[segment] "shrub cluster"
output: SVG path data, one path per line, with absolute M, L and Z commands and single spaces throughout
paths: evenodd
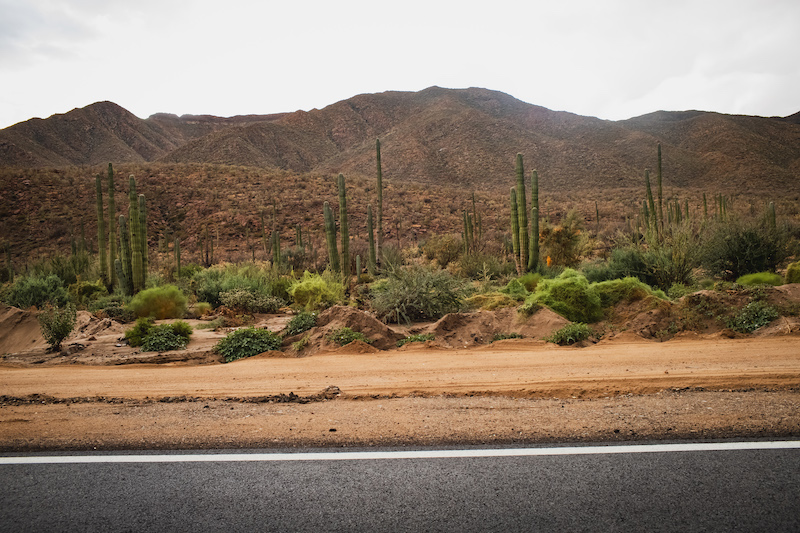
M 186 311 L 187 298 L 176 285 L 165 285 L 143 290 L 135 295 L 128 304 L 128 308 L 132 311 L 139 317 L 152 317 L 156 319 L 161 319 L 178 318 L 183 317 Z
M 157 351 L 166 351 L 183 349 L 188 345 L 192 332 L 192 328 L 188 323 L 179 320 L 168 324 L 155 325 L 152 317 L 142 317 L 137 320 L 134 326 L 125 332 L 125 337 L 131 347 L 141 347 L 142 352 Z
M 197 300 L 207 302 L 215 308 L 222 305 L 221 294 L 239 289 L 245 290 L 256 297 L 274 297 L 286 301 L 290 300 L 287 291 L 291 281 L 273 269 L 259 266 L 254 264 L 234 265 L 227 264 L 215 266 L 195 273 L 192 279 L 192 284 Z
M 289 294 L 297 305 L 304 307 L 307 311 L 320 310 L 327 308 L 340 303 L 344 300 L 345 296 L 344 286 L 336 275 L 326 270 L 322 275 L 304 272 L 303 277 L 291 283 L 288 289 Z
M 317 313 L 313 312 L 301 311 L 301 312 L 292 317 L 285 328 L 284 335 L 288 337 L 304 332 L 312 328 L 316 325 Z
M 428 333 L 426 334 L 415 334 L 408 336 L 401 340 L 397 341 L 397 346 L 401 347 L 408 343 L 421 342 L 431 341 L 435 339 L 435 335 L 432 333 Z
M 588 339 L 591 334 L 591 330 L 587 324 L 583 323 L 572 323 L 565 326 L 554 332 L 543 340 L 563 346 L 573 344 Z
M 234 331 L 218 342 L 215 346 L 214 350 L 222 355 L 226 363 L 243 358 L 251 357 L 267 351 L 276 350 L 280 349 L 282 342 L 280 336 L 266 329 L 258 329 L 252 327 L 242 328 Z
M 758 223 L 733 221 L 718 224 L 703 245 L 703 265 L 711 275 L 730 281 L 746 274 L 762 272 L 774 272 L 779 264 L 791 255 L 788 232 L 780 228 L 774 228 Z
M 371 305 L 379 319 L 388 322 L 438 319 L 448 313 L 457 312 L 463 307 L 467 291 L 465 284 L 445 271 L 416 266 L 393 269 L 383 282 L 374 284 L 371 291 Z
M 69 300 L 67 292 L 61 279 L 56 274 L 51 274 L 44 277 L 33 274 L 25 277 L 20 277 L 13 283 L 5 297 L 6 304 L 23 309 L 33 307 L 42 308 L 48 305 L 61 308 L 65 306 Z
M 248 289 L 240 288 L 231 291 L 221 292 L 219 295 L 220 302 L 227 307 L 245 313 L 275 313 L 277 310 L 286 305 L 286 301 L 274 296 L 266 296 L 259 294 L 255 294 Z
M 735 331 L 742 333 L 750 333 L 768 324 L 778 318 L 779 314 L 776 308 L 762 301 L 758 300 L 749 303 L 742 308 L 738 313 L 727 319 L 726 325 Z
M 355 331 L 348 327 L 343 327 L 332 331 L 326 338 L 331 342 L 343 346 L 355 341 L 361 341 L 368 344 L 372 344 L 372 341 L 366 337 L 362 332 Z
M 40 325 L 41 332 L 45 340 L 51 347 L 54 351 L 60 349 L 62 341 L 68 337 L 74 328 L 76 323 L 76 310 L 74 306 L 68 303 L 63 308 L 48 306 L 43 309 L 37 317 Z
M 783 280 L 780 275 L 772 272 L 761 272 L 757 273 L 746 274 L 737 278 L 736 283 L 740 285 L 747 286 L 767 285 L 778 286 L 783 284 Z

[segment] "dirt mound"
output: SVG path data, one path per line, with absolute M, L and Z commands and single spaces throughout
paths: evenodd
M 309 331 L 284 339 L 284 346 L 289 346 L 297 355 L 306 356 L 323 351 L 338 350 L 340 347 L 328 340 L 328 336 L 335 330 L 346 327 L 363 334 L 371 341 L 371 347 L 380 350 L 384 350 L 396 347 L 397 341 L 403 338 L 402 334 L 390 328 L 366 312 L 355 308 L 344 306 L 334 306 L 322 312 L 317 319 L 317 325 Z M 303 340 L 304 346 L 298 351 L 291 345 Z M 352 345 L 348 345 L 342 348 L 347 348 Z
M 434 334 L 436 343 L 445 347 L 464 347 L 485 344 L 492 342 L 494 337 L 499 334 L 518 333 L 526 337 L 545 337 L 570 322 L 547 308 L 542 308 L 527 319 L 523 317 L 513 308 L 506 308 L 495 311 L 481 311 L 466 313 L 453 313 L 446 315 L 430 327 L 429 332 Z
M 48 345 L 41 334 L 39 324 L 35 312 L 22 310 L 15 307 L 0 304 L 0 355 L 47 349 Z
M 126 328 L 124 325 L 109 318 L 98 318 L 86 311 L 77 311 L 76 324 L 75 328 L 71 334 L 68 340 L 78 339 L 85 337 L 104 335 L 123 335 Z
M 360 340 L 356 340 L 336 350 L 337 353 L 354 354 L 362 354 L 375 353 L 380 351 L 375 347 Z

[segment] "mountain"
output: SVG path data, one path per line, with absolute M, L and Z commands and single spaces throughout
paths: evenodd
M 800 188 L 800 116 L 766 118 L 697 111 L 673 112 L 660 111 L 622 121 L 608 121 L 528 104 L 501 92 L 478 88 L 448 89 L 433 87 L 417 92 L 391 92 L 359 95 L 317 110 L 269 115 L 250 115 L 229 118 L 159 114 L 141 120 L 115 104 L 106 101 L 45 119 L 34 119 L 0 130 L 0 166 L 40 167 L 131 162 L 211 163 L 283 169 L 295 172 L 339 173 L 373 176 L 375 172 L 375 138 L 381 138 L 383 171 L 387 179 L 495 190 L 509 187 L 515 153 L 524 153 L 527 169 L 538 168 L 542 185 L 552 190 L 595 189 L 640 186 L 644 169 L 656 166 L 656 143 L 662 142 L 665 183 L 670 186 L 727 189 Z

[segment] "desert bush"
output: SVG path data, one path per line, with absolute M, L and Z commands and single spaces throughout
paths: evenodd
M 305 271 L 303 277 L 293 282 L 288 289 L 289 294 L 296 304 L 303 307 L 308 311 L 322 310 L 342 302 L 345 297 L 344 286 L 338 276 L 327 270 L 320 275 Z
M 778 274 L 771 272 L 760 272 L 756 273 L 746 274 L 736 279 L 736 284 L 745 286 L 764 285 L 778 286 L 783 284 L 783 278 Z
M 132 310 L 138 317 L 145 317 L 149 316 L 157 319 L 180 318 L 186 313 L 187 297 L 181 292 L 179 288 L 173 285 L 163 285 L 165 286 L 155 287 L 141 291 L 135 295 L 128 304 L 128 308 Z
M 491 342 L 496 342 L 496 341 L 512 339 L 519 339 L 525 337 L 521 334 L 513 332 L 508 333 L 498 333 L 494 335 Z
M 239 359 L 253 356 L 268 351 L 280 349 L 282 342 L 280 336 L 266 329 L 257 329 L 253 327 L 239 329 L 234 331 L 221 340 L 215 345 L 214 350 L 222 355 L 226 363 Z
M 449 263 L 457 261 L 463 252 L 464 248 L 463 240 L 458 236 L 451 234 L 435 235 L 430 237 L 420 246 L 425 257 L 429 260 L 435 260 L 440 268 L 446 268 Z
M 727 327 L 741 333 L 750 333 L 761 327 L 766 325 L 778 318 L 779 314 L 776 308 L 762 301 L 753 301 L 744 306 L 740 311 L 726 320 Z
M 286 301 L 290 300 L 287 290 L 292 282 L 286 277 L 281 275 L 276 269 L 252 263 L 245 263 L 237 265 L 232 264 L 218 265 L 196 273 L 191 280 L 197 300 L 208 302 L 215 308 L 222 304 L 219 294 L 240 289 L 244 289 L 256 296 L 263 297 L 275 297 Z
M 70 299 L 61 279 L 56 274 L 51 274 L 45 277 L 30 275 L 17 278 L 6 295 L 6 303 L 12 306 L 24 309 L 34 306 L 40 309 L 47 305 L 61 308 L 65 306 Z
M 621 279 L 615 279 L 592 284 L 590 286 L 593 291 L 599 296 L 602 308 L 605 308 L 613 306 L 622 301 L 635 301 L 644 299 L 648 296 L 655 295 L 665 300 L 665 295 L 660 291 L 654 292 L 651 287 L 634 277 L 628 277 Z
M 800 261 L 788 264 L 785 280 L 786 284 L 796 283 L 800 283 Z
M 79 281 L 69 286 L 68 291 L 72 301 L 78 305 L 85 306 L 90 302 L 104 296 L 108 296 L 108 292 L 104 284 L 100 281 L 95 282 Z
M 231 309 L 246 313 L 274 313 L 286 304 L 285 300 L 272 296 L 265 296 L 258 294 L 253 294 L 250 290 L 241 288 L 219 293 L 220 302 L 225 306 Z
M 410 335 L 401 340 L 397 341 L 397 346 L 401 347 L 407 344 L 417 342 L 423 342 L 435 340 L 435 335 L 432 333 L 428 333 L 426 334 L 416 334 Z
M 536 291 L 526 299 L 520 310 L 523 314 L 532 314 L 539 306 L 544 305 L 573 322 L 594 322 L 602 318 L 602 307 L 600 298 L 590 285 L 584 276 L 571 269 L 566 269 L 558 278 L 541 280 L 538 285 Z
M 564 346 L 573 344 L 588 339 L 591 334 L 591 330 L 587 324 L 583 323 L 574 323 L 566 325 L 553 333 L 551 335 L 544 338 L 545 341 Z
M 304 332 L 312 328 L 316 325 L 317 313 L 313 312 L 301 311 L 301 312 L 292 317 L 285 328 L 284 335 L 288 337 Z
M 133 311 L 126 307 L 127 296 L 115 292 L 114 294 L 100 297 L 87 303 L 87 307 L 89 311 L 100 317 L 107 317 L 120 322 L 125 323 L 135 321 L 137 317 Z
M 470 308 L 474 308 L 486 310 L 493 310 L 508 307 L 516 307 L 520 301 L 510 295 L 498 292 L 492 292 L 490 293 L 484 293 L 471 296 L 465 299 L 465 304 Z
M 746 274 L 762 272 L 774 272 L 779 265 L 790 256 L 790 245 L 787 231 L 781 228 L 772 228 L 753 222 L 730 221 L 732 222 L 717 224 L 703 244 L 702 264 L 712 275 L 727 281 L 734 280 Z
M 186 322 L 178 321 L 171 324 L 164 324 L 152 326 L 148 331 L 141 344 L 141 352 L 180 350 L 185 348 L 188 344 L 192 329 Z
M 518 278 L 519 283 L 530 293 L 534 292 L 539 282 L 544 276 L 539 272 L 529 272 L 524 274 Z M 560 274 L 561 272 L 560 270 L 556 275 Z
M 213 308 L 210 303 L 206 302 L 198 302 L 193 306 L 193 310 L 196 316 L 205 316 L 211 314 Z
M 438 319 L 448 313 L 459 311 L 464 304 L 464 299 L 467 295 L 467 288 L 463 282 L 455 278 L 446 271 L 427 268 L 420 266 L 410 266 L 391 270 L 385 282 L 373 285 L 371 304 L 378 318 L 386 322 Z
M 500 289 L 499 292 L 506 294 L 510 297 L 518 301 L 524 300 L 530 293 L 524 286 L 519 279 L 513 279 L 508 282 L 506 286 Z
M 331 342 L 343 346 L 355 341 L 361 341 L 370 345 L 372 341 L 366 337 L 362 332 L 355 331 L 348 327 L 343 327 L 332 331 L 326 338 Z
M 472 253 L 461 255 L 456 264 L 455 272 L 460 276 L 468 279 L 489 281 L 487 280 L 495 280 L 510 275 L 514 272 L 515 268 L 513 264 L 509 262 L 501 262 L 497 256 L 483 253 Z
M 145 338 L 149 332 L 154 326 L 154 319 L 150 317 L 142 317 L 137 320 L 133 327 L 125 331 L 124 337 L 128 342 L 131 347 L 136 347 L 141 346 Z
M 541 242 L 540 249 L 542 258 L 549 257 L 553 264 L 571 267 L 578 264 L 582 256 L 586 254 L 591 248 L 588 233 L 583 231 L 583 221 L 581 215 L 575 210 L 570 210 L 560 224 L 553 226 L 542 219 L 540 227 Z
M 74 328 L 76 323 L 76 308 L 71 304 L 67 303 L 64 307 L 60 307 L 47 306 L 41 311 L 37 317 L 43 337 L 53 350 L 60 349 L 62 341 L 68 337 Z

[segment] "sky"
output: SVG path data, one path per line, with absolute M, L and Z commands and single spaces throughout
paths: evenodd
M 616 121 L 660 110 L 700 110 L 764 116 L 786 116 L 800 111 L 800 1 L 796 0 L 483 0 L 406 0 L 402 2 L 334 0 L 0 0 L 0 129 L 34 117 L 44 118 L 98 101 L 111 100 L 143 119 L 157 112 L 227 116 L 318 109 L 358 94 L 388 91 L 418 91 L 434 85 L 450 88 L 481 87 L 504 92 L 530 104 Z

